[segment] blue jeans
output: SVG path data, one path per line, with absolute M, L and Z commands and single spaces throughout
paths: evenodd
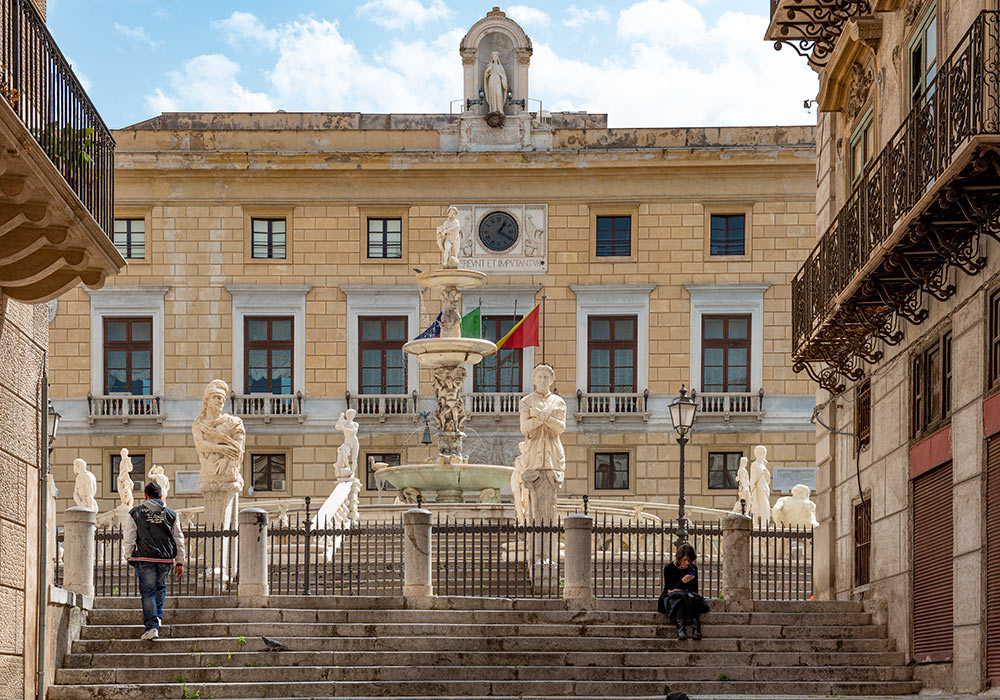
M 173 565 L 167 563 L 137 562 L 134 564 L 138 581 L 138 588 L 141 598 L 144 626 L 146 630 L 159 627 L 159 621 L 162 617 L 166 591 L 166 581 Z

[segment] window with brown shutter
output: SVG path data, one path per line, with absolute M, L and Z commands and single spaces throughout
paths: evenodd
M 590 316 L 588 320 L 588 391 L 596 393 L 628 393 L 636 391 L 637 323 L 637 316 Z
M 153 352 L 153 321 L 151 317 L 139 318 L 106 318 L 104 320 L 104 390 L 106 394 L 152 395 Z
M 358 344 L 360 373 L 359 386 L 359 394 L 376 394 L 399 395 L 407 393 L 406 358 L 402 348 L 407 340 L 407 317 L 387 317 L 365 316 L 359 318 L 359 337 Z
M 911 358 L 911 438 L 917 440 L 934 432 L 945 424 L 950 419 L 952 367 L 951 353 L 952 337 L 949 330 L 924 347 Z
M 751 315 L 732 316 L 706 315 L 702 317 L 702 391 L 707 392 L 748 392 L 751 348 Z
M 857 385 L 855 406 L 856 416 L 856 428 L 859 439 L 860 447 L 864 448 L 870 444 L 871 432 L 871 382 L 869 378 Z
M 871 536 L 871 525 L 869 521 L 870 501 L 866 499 L 854 506 L 854 586 L 860 586 L 867 585 L 870 581 L 870 558 Z
M 987 676 L 992 687 L 1000 687 L 1000 435 L 994 435 L 987 442 L 986 547 L 986 584 L 987 588 L 986 631 L 986 654 Z
M 953 657 L 953 509 L 952 466 L 950 462 L 917 477 L 912 481 L 913 511 L 913 651 L 917 663 L 948 661 Z

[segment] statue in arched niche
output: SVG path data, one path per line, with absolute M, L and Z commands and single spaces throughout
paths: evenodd
M 508 83 L 506 72 L 500 61 L 500 53 L 494 50 L 491 54 L 491 59 L 484 72 L 483 80 L 485 97 L 487 102 L 489 113 L 503 113 L 507 97 Z

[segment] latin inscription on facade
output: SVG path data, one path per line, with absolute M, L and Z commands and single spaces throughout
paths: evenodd
M 476 204 L 471 205 L 455 205 L 458 210 L 463 234 L 460 261 L 462 267 L 481 271 L 488 274 L 539 274 L 547 271 L 547 204 Z M 495 221 L 499 219 L 497 213 L 508 215 L 516 224 L 516 237 L 512 244 L 500 253 L 489 248 L 480 235 L 481 230 L 489 231 L 496 227 Z

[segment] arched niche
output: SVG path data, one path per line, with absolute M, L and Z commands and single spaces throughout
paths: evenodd
M 507 76 L 508 88 L 512 95 L 505 108 L 506 114 L 516 114 L 526 110 L 513 103 L 524 99 L 527 108 L 528 88 L 528 70 L 533 49 L 530 39 L 521 27 L 495 6 L 485 17 L 474 24 L 461 41 L 459 50 L 463 60 L 465 106 L 471 100 L 479 100 L 479 92 L 483 85 L 483 75 L 493 50 L 498 52 Z M 487 109 L 484 103 L 466 109 L 467 113 L 485 114 Z

